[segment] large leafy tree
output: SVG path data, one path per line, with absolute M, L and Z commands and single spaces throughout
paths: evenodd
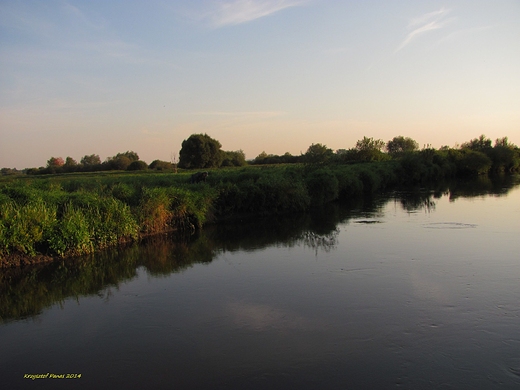
M 179 167 L 188 169 L 220 167 L 223 157 L 223 153 L 221 153 L 221 146 L 220 142 L 212 138 L 206 134 L 194 134 L 182 142 L 182 147 L 179 154 Z
M 418 143 L 414 140 L 408 137 L 398 136 L 387 142 L 386 147 L 387 151 L 392 155 L 396 155 L 408 152 L 416 151 L 419 147 Z
M 63 158 L 59 157 L 51 157 L 47 162 L 47 167 L 51 168 L 54 167 L 59 167 L 63 166 L 65 162 L 64 162 Z
M 70 156 L 66 158 L 65 163 L 64 165 L 68 167 L 74 167 L 78 165 L 76 160 L 75 160 Z
M 357 160 L 366 161 L 379 161 L 384 160 L 388 157 L 381 151 L 385 146 L 384 140 L 371 138 L 365 136 L 362 140 L 358 140 L 355 148 L 352 153 L 352 157 Z
M 107 158 L 104 164 L 105 168 L 109 170 L 125 170 L 129 167 L 132 162 L 139 161 L 139 157 L 137 153 L 132 151 L 128 151 L 123 153 L 119 153 L 112 157 Z
M 461 145 L 461 149 L 469 149 L 475 151 L 485 152 L 492 148 L 492 141 L 483 134 L 478 138 L 476 138 Z
M 356 149 L 359 151 L 381 151 L 385 145 L 384 141 L 380 139 L 376 139 L 367 137 L 365 136 L 362 140 L 358 140 L 356 144 Z
M 311 144 L 307 150 L 304 156 L 304 160 L 309 163 L 323 163 L 328 161 L 333 155 L 333 151 L 325 145 L 319 144 Z
M 100 155 L 93 154 L 91 155 L 85 155 L 80 161 L 81 164 L 85 166 L 92 166 L 99 165 L 101 164 L 101 160 L 99 156 Z

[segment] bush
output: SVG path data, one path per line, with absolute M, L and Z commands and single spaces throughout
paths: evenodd
M 60 256 L 68 254 L 74 255 L 91 253 L 94 249 L 94 244 L 92 240 L 89 221 L 82 211 L 76 208 L 69 203 L 64 208 L 63 214 L 60 218 L 59 222 L 55 224 L 53 232 L 49 235 L 48 240 L 49 249 L 54 253 Z
M 56 222 L 56 208 L 45 204 L 40 198 L 23 205 L 16 204 L 15 202 L 7 202 L 0 205 L 0 211 L 1 239 L 5 244 L 3 251 L 7 253 L 14 251 L 19 252 L 24 254 L 35 255 L 38 248 L 43 246 L 47 233 L 52 230 L 53 226 Z
M 311 173 L 307 178 L 306 183 L 311 200 L 314 205 L 321 205 L 337 199 L 339 194 L 339 182 L 335 175 L 329 169 L 320 169 Z
M 496 172 L 508 171 L 512 171 L 517 170 L 520 166 L 520 154 L 518 150 L 510 147 L 498 145 L 492 149 L 488 152 L 488 156 L 492 159 L 492 170 Z
M 101 198 L 94 206 L 90 206 L 88 211 L 90 219 L 91 225 L 94 229 L 94 238 L 99 248 L 102 248 L 119 243 L 135 239 L 138 237 L 138 225 L 130 210 L 129 206 L 114 198 Z
M 139 160 L 137 161 L 133 161 L 127 168 L 128 171 L 137 171 L 146 170 L 148 169 L 148 165 L 143 161 Z
M 363 184 L 360 179 L 358 175 L 354 171 L 353 166 L 346 166 L 335 172 L 338 183 L 338 195 L 339 199 L 346 200 L 350 199 L 354 197 L 360 197 L 363 193 Z
M 137 219 L 141 232 L 148 233 L 155 233 L 167 230 L 167 229 L 172 217 L 172 213 L 169 209 L 170 201 L 165 189 L 159 188 L 143 188 L 142 194 L 137 212 Z
M 173 164 L 169 162 L 158 160 L 154 160 L 149 166 L 148 168 L 151 169 L 160 171 L 165 170 L 172 170 L 175 168 Z
M 469 149 L 464 149 L 462 150 L 452 150 L 450 154 L 450 158 L 454 163 L 457 170 L 457 174 L 464 175 L 476 175 L 486 173 L 491 169 L 492 163 L 491 159 L 483 153 Z

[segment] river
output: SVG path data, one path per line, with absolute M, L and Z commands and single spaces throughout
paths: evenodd
M 193 237 L 155 236 L 143 243 L 78 259 L 20 269 L 0 270 L 0 389 L 287 389 L 520 389 L 520 180 L 518 176 L 490 180 L 486 178 L 437 188 L 395 192 L 346 205 L 334 204 L 311 213 L 261 220 L 248 220 L 208 227 Z

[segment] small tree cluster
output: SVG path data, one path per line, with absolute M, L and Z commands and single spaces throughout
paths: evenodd
M 291 153 L 287 152 L 285 154 L 281 155 L 268 154 L 263 150 L 251 163 L 256 165 L 267 164 L 281 164 L 294 163 L 298 163 L 302 161 L 302 156 L 293 156 Z
M 245 155 L 242 150 L 234 151 L 225 151 L 221 150 L 222 145 L 216 140 L 205 134 L 194 134 L 182 142 L 182 147 L 179 153 L 179 167 L 187 169 L 212 168 L 216 168 L 222 166 L 241 166 L 246 165 Z
M 221 166 L 242 166 L 246 165 L 245 153 L 241 150 L 237 150 L 239 151 L 222 151 L 222 154 L 223 153 Z
M 389 154 L 393 156 L 397 156 L 418 150 L 419 146 L 417 142 L 409 137 L 398 136 L 391 139 L 393 140 L 388 141 L 386 145 L 386 149 Z

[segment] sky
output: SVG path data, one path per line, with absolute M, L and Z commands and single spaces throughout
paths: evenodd
M 454 146 L 484 134 L 493 140 L 505 136 L 520 146 L 520 0 L 363 0 L 192 0 L 188 1 L 74 0 L 0 0 L 0 166 L 19 169 L 44 166 L 51 157 L 71 157 L 78 161 L 85 155 L 98 154 L 102 160 L 124 151 L 135 151 L 147 164 L 156 159 L 167 161 L 177 160 L 182 142 L 194 133 L 205 133 L 221 142 L 223 150 L 243 150 L 249 160 L 264 151 L 269 154 L 303 154 L 311 144 L 321 143 L 332 149 L 349 149 L 365 136 L 387 141 L 398 135 L 414 138 L 421 146 Z

